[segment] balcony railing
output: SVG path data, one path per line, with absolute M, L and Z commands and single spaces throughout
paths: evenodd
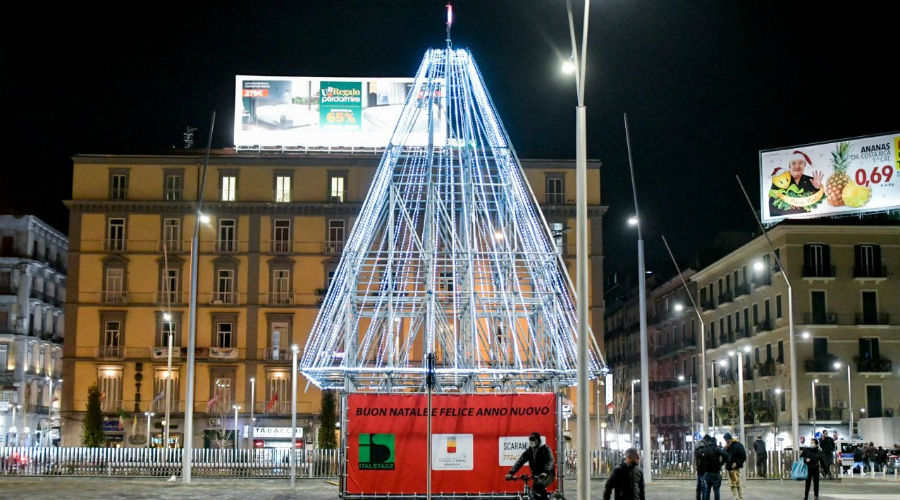
M 272 292 L 268 293 L 268 303 L 271 305 L 290 305 L 294 304 L 293 292 L 283 291 L 281 292 Z
M 857 372 L 880 373 L 892 373 L 892 364 L 891 360 L 884 358 L 875 358 L 873 359 L 860 359 L 857 363 Z
M 887 270 L 886 266 L 854 266 L 854 278 L 887 278 Z
M 748 283 L 743 283 L 745 284 L 735 286 L 735 297 L 739 297 L 745 295 L 747 295 L 751 292 L 750 287 Z
M 770 286 L 772 282 L 771 275 L 767 272 L 762 275 L 763 276 L 758 276 L 754 279 L 753 284 L 754 289 L 766 286 Z
M 97 357 L 104 359 L 124 359 L 125 355 L 125 350 L 124 346 L 109 345 L 107 346 L 101 346 L 98 350 Z
M 125 251 L 126 247 L 126 240 L 122 239 L 105 239 L 104 242 L 104 250 L 109 251 L 114 251 L 118 252 Z
M 336 255 L 342 253 L 345 242 L 343 241 L 326 241 L 324 244 L 324 253 L 330 255 Z
M 124 304 L 129 302 L 129 296 L 127 291 L 118 290 L 112 291 L 103 291 L 101 299 L 103 303 L 112 304 Z
M 719 294 L 718 299 L 718 301 L 719 305 L 732 302 L 734 298 L 734 294 L 730 291 L 729 291 Z
M 834 364 L 837 357 L 831 354 L 827 354 L 824 358 L 815 358 L 806 360 L 805 363 L 806 371 L 813 373 L 825 373 L 838 371 Z
M 0 371 L 0 384 L 12 384 L 14 380 L 15 372 L 11 370 L 5 371 Z
M 804 313 L 804 324 L 825 325 L 836 325 L 838 322 L 838 315 L 832 312 L 821 312 Z
M 704 310 L 712 310 L 716 308 L 716 306 L 715 301 L 711 300 L 712 299 L 709 299 L 701 301 L 701 308 Z
M 835 277 L 835 266 L 812 266 L 804 265 L 802 277 L 807 278 L 831 278 Z
M 171 413 L 180 413 L 183 411 L 181 401 L 178 400 L 178 395 L 173 393 L 173 398 L 171 399 L 169 408 Z M 166 405 L 165 396 L 162 400 L 152 403 L 153 411 L 159 416 L 165 416 Z M 173 379 L 173 386 L 178 380 Z
M 758 370 L 758 374 L 762 377 L 774 376 L 776 373 L 776 365 L 774 359 L 770 359 L 765 362 L 760 364 Z
M 887 313 L 855 313 L 855 325 L 890 325 L 890 315 Z
M 180 291 L 168 291 L 164 292 L 158 292 L 157 302 L 160 304 L 179 304 L 181 301 L 181 295 Z
M 282 254 L 291 252 L 291 241 L 287 240 L 275 240 L 271 242 L 272 246 L 272 253 Z
M 213 292 L 209 303 L 212 305 L 231 305 L 236 304 L 238 293 L 236 292 L 233 291 L 229 292 Z
M 831 420 L 838 421 L 842 420 L 842 413 L 841 409 L 837 408 L 825 408 L 817 407 L 815 410 L 815 420 L 820 421 L 826 421 Z M 812 408 L 807 408 L 808 417 L 811 421 L 813 413 Z
M 291 349 L 270 347 L 265 349 L 264 350 L 264 360 L 269 361 L 290 362 L 292 359 L 292 353 Z
M 215 248 L 217 252 L 222 253 L 234 253 L 238 251 L 239 245 L 238 241 L 234 239 L 217 239 L 215 243 Z
M 166 252 L 182 252 L 182 244 L 181 240 L 160 240 L 159 245 L 159 251 L 163 251 L 164 248 Z

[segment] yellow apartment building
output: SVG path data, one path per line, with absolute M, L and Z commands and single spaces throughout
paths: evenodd
M 302 349 L 381 157 L 376 154 L 239 153 L 220 149 L 211 155 L 205 185 L 199 244 L 194 446 L 233 446 L 231 431 L 236 417 L 241 446 L 279 447 L 289 443 L 291 347 L 295 343 Z M 188 151 L 162 155 L 75 155 L 72 200 L 65 201 L 70 211 L 67 293 L 62 395 L 63 446 L 79 445 L 89 386 L 96 383 L 100 387 L 105 433 L 109 446 L 145 446 L 146 412 L 151 412 L 151 445 L 162 445 L 166 377 L 172 376 L 170 445 L 182 445 L 190 278 L 190 250 L 204 152 Z M 551 234 L 574 276 L 574 251 L 575 203 L 574 161 L 522 160 L 522 166 L 547 221 Z M 590 312 L 594 328 L 602 329 L 602 214 L 599 161 L 588 162 L 590 234 Z M 321 394 L 299 374 L 298 423 L 309 446 L 314 444 Z M 170 332 L 174 340 L 172 372 L 167 371 L 168 339 Z M 602 346 L 602 331 L 594 334 Z

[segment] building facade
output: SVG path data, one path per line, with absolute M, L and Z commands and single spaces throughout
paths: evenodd
M 0 446 L 46 446 L 58 439 L 59 419 L 59 396 L 61 387 L 62 345 L 65 324 L 63 306 L 66 299 L 66 267 L 68 248 L 67 237 L 34 216 L 0 215 Z
M 215 447 L 233 445 L 234 407 L 241 432 L 241 446 L 284 446 L 284 428 L 290 425 L 290 373 L 292 344 L 303 348 L 381 156 L 374 154 L 236 153 L 228 149 L 211 154 L 205 185 L 199 244 L 194 445 Z M 173 155 L 74 156 L 73 197 L 67 204 L 70 210 L 70 277 L 68 329 L 72 332 L 65 345 L 64 372 L 77 383 L 64 387 L 65 444 L 78 444 L 89 385 L 98 384 L 109 445 L 141 446 L 146 412 L 152 412 L 152 445 L 162 444 L 166 377 L 172 377 L 170 445 L 182 445 L 190 275 L 190 250 L 203 155 L 187 152 Z M 575 226 L 574 163 L 570 161 L 523 160 L 522 165 L 553 236 L 573 273 L 575 242 L 567 230 Z M 598 326 L 603 316 L 601 217 L 598 162 L 589 165 L 591 229 L 592 316 Z M 321 394 L 301 376 L 297 408 L 304 436 L 314 439 Z M 172 371 L 167 370 L 168 335 L 174 338 Z
M 900 276 L 895 271 L 900 263 L 900 226 L 801 224 L 786 222 L 768 231 L 791 285 L 797 367 L 800 434 L 808 439 L 814 426 L 847 437 L 858 434 L 860 418 L 900 417 Z M 712 431 L 721 437 L 726 431 L 736 435 L 739 425 L 738 385 L 743 378 L 746 440 L 761 434 L 770 449 L 792 448 L 790 394 L 789 290 L 764 237 L 760 236 L 686 279 L 703 318 L 706 344 L 708 421 Z M 664 284 L 648 286 L 648 337 L 650 341 L 651 439 L 671 450 L 690 447 L 691 407 L 696 429 L 702 420 L 700 391 L 699 319 L 687 301 L 678 277 Z M 616 378 L 618 400 L 626 409 L 619 418 L 630 433 L 630 383 L 640 377 L 638 300 L 636 294 L 627 301 L 608 308 L 606 342 L 609 361 Z M 640 431 L 640 407 L 638 395 L 635 428 Z M 678 311 L 671 309 L 676 302 L 685 308 Z M 852 411 L 855 429 L 848 429 Z M 744 373 L 739 378 L 737 355 Z M 637 395 L 644 384 L 635 382 Z

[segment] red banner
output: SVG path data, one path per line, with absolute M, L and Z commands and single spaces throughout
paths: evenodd
M 532 394 L 502 394 L 436 395 L 432 396 L 432 493 L 454 494 L 469 493 L 511 493 L 522 490 L 522 483 L 505 481 L 504 476 L 526 448 L 529 433 L 538 432 L 550 447 L 556 460 L 556 397 L 551 393 Z M 351 394 L 348 398 L 348 463 L 347 494 L 424 494 L 426 489 L 427 459 L 427 395 L 403 395 Z M 526 464 L 521 473 L 530 473 Z M 555 490 L 556 482 L 548 489 Z

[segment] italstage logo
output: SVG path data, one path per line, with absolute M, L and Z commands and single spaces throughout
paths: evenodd
M 359 470 L 394 470 L 395 466 L 395 438 L 393 434 L 359 434 Z

